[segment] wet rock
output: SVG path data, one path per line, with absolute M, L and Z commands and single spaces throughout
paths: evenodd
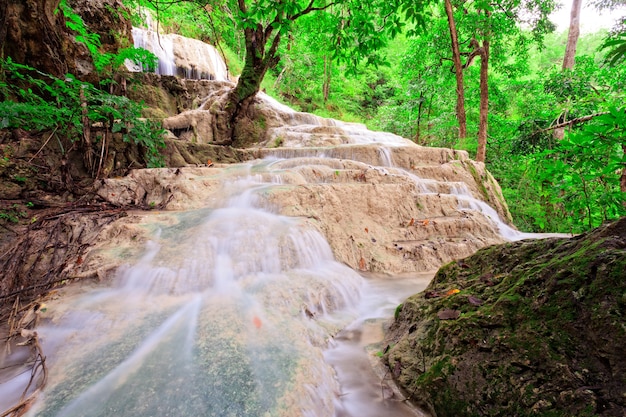
M 394 376 L 399 384 L 408 390 L 438 417 L 501 416 L 626 416 L 626 347 L 623 312 L 626 287 L 626 249 L 620 244 L 626 237 L 626 217 L 587 234 L 567 239 L 551 239 L 510 243 L 489 247 L 466 259 L 448 264 L 440 269 L 427 289 L 405 301 L 385 340 L 391 347 L 383 357 L 392 371 L 401 362 L 400 374 Z M 461 288 L 461 293 L 452 297 L 431 297 L 435 293 L 445 292 L 450 287 Z M 461 311 L 457 320 L 438 320 L 445 311 Z M 470 296 L 483 302 L 469 303 Z

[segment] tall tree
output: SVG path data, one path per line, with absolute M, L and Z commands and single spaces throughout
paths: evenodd
M 482 42 L 480 50 L 481 65 L 480 68 L 480 94 L 479 125 L 477 141 L 477 148 L 476 161 L 481 162 L 485 162 L 486 156 L 487 137 L 488 131 L 488 116 L 489 98 L 488 87 L 489 51 L 490 44 L 487 36 Z
M 495 44 L 500 62 L 505 63 L 511 53 L 518 53 L 524 50 L 528 43 L 527 36 L 520 28 L 520 23 L 529 23 L 536 39 L 541 41 L 542 35 L 553 28 L 548 22 L 548 15 L 555 8 L 552 0 L 511 1 L 479 2 L 473 3 L 465 2 L 458 5 L 460 9 L 455 16 L 451 1 L 445 0 L 445 6 L 451 38 L 452 54 L 457 81 L 457 116 L 461 115 L 458 108 L 463 101 L 458 95 L 461 90 L 458 84 L 462 84 L 462 72 L 457 69 L 460 63 L 459 56 L 466 56 L 466 61 L 461 68 L 466 68 L 470 66 L 475 58 L 479 57 L 481 61 L 479 95 L 480 99 L 479 110 L 478 142 L 476 160 L 485 162 L 488 131 L 489 87 L 489 65 L 492 46 Z M 461 53 L 458 40 L 459 36 L 457 31 L 469 40 L 469 50 Z M 464 120 L 459 116 L 459 125 L 464 124 Z
M 335 56 L 350 60 L 359 60 L 385 45 L 386 36 L 395 36 L 403 25 L 399 16 L 396 12 L 398 5 L 381 0 L 362 2 L 354 0 L 229 0 L 225 3 L 219 0 L 196 0 L 207 10 L 221 7 L 236 11 L 231 15 L 237 29 L 244 33 L 245 50 L 244 67 L 236 85 L 227 95 L 222 111 L 217 116 L 217 130 L 226 137 L 224 142 L 234 141 L 237 135 L 237 126 L 259 89 L 262 81 L 268 70 L 276 65 L 280 59 L 279 48 L 281 42 L 292 30 L 295 23 L 303 17 L 315 13 L 325 13 L 335 16 L 337 23 L 335 29 L 336 44 L 344 53 Z M 212 8 L 207 8 L 206 4 L 211 4 Z
M 454 67 L 456 82 L 456 113 L 459 125 L 459 139 L 464 139 L 467 135 L 467 127 L 465 105 L 465 97 L 463 75 L 463 66 L 461 62 L 461 56 L 456 25 L 454 17 L 454 13 L 451 0 L 445 0 L 445 8 L 451 40 L 452 58 Z
M 562 68 L 571 70 L 574 67 L 576 50 L 578 40 L 580 33 L 580 17 L 582 2 L 582 0 L 573 0 L 570 16 L 570 22 L 566 47 Z

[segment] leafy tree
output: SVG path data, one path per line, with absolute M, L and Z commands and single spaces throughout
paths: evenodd
M 466 133 L 463 70 L 470 66 L 475 58 L 480 58 L 479 109 L 478 144 L 476 160 L 485 161 L 487 137 L 487 125 L 489 106 L 489 60 L 494 52 L 501 65 L 506 62 L 506 56 L 511 54 L 511 50 L 524 53 L 528 44 L 527 34 L 519 29 L 519 23 L 527 23 L 531 25 L 533 38 L 540 41 L 544 34 L 553 28 L 547 17 L 554 7 L 554 2 L 550 0 L 545 1 L 541 0 L 526 2 L 518 1 L 478 2 L 474 3 L 460 2 L 453 4 L 451 0 L 445 0 L 444 4 L 450 36 L 450 42 L 456 80 L 456 93 L 457 99 L 456 112 L 459 123 L 459 137 L 463 138 Z M 469 39 L 462 44 L 458 38 Z M 461 62 L 461 57 L 465 57 L 465 62 Z
M 279 52 L 281 43 L 292 32 L 295 23 L 304 17 L 316 13 L 324 13 L 333 21 L 332 34 L 336 51 L 335 59 L 346 62 L 357 63 L 363 58 L 374 62 L 378 60 L 374 52 L 385 45 L 385 39 L 396 35 L 403 26 L 400 15 L 394 12 L 399 8 L 399 4 L 378 0 L 370 2 L 362 2 L 355 0 L 294 0 L 286 2 L 282 0 L 230 0 L 226 1 L 208 0 L 195 0 L 208 13 L 218 10 L 229 10 L 232 28 L 243 34 L 245 54 L 244 65 L 236 86 L 228 94 L 222 106 L 222 111 L 217 114 L 217 127 L 226 143 L 234 141 L 238 134 L 237 128 L 253 98 L 260 89 L 261 83 L 268 70 L 276 66 L 280 58 Z M 167 0 L 149 0 L 157 8 L 169 5 L 174 1 Z M 406 10 L 414 10 L 410 7 Z

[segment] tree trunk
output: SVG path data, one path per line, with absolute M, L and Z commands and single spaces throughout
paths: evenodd
M 7 33 L 8 23 L 8 0 L 3 0 L 0 4 L 0 56 L 4 58 L 4 46 Z
M 260 25 L 255 29 L 245 29 L 246 53 L 244 67 L 236 85 L 229 93 L 221 115 L 216 122 L 217 134 L 226 136 L 224 143 L 232 144 L 238 137 L 237 126 L 245 115 L 251 102 L 260 89 L 261 83 L 268 69 L 274 66 L 278 61 L 276 53 L 280 40 L 280 32 L 275 33 L 268 51 L 266 51 L 267 34 Z
M 573 69 L 575 62 L 576 49 L 580 31 L 580 15 L 582 3 L 582 0 L 573 0 L 570 16 L 570 23 L 565 53 L 562 68 L 564 71 Z M 564 138 L 565 130 L 564 128 L 558 128 L 553 130 L 553 137 L 558 140 L 562 140 Z M 564 114 L 562 122 L 566 122 L 566 114 Z
M 573 0 L 570 18 L 570 23 L 566 48 L 562 68 L 571 70 L 574 66 L 577 43 L 580 31 L 580 17 L 582 2 L 582 0 Z
M 77 57 L 77 45 L 67 37 L 64 19 L 62 13 L 54 13 L 58 6 L 60 0 L 35 0 L 29 1 L 19 0 L 0 0 L 2 12 L 0 16 L 0 52 L 3 58 L 9 56 L 16 62 L 28 65 L 59 78 L 63 79 L 67 73 L 77 74 L 75 61 Z
M 458 38 L 452 7 L 451 0 L 445 0 L 445 6 L 451 39 L 452 54 L 456 79 L 456 93 L 457 97 L 456 108 L 456 113 L 459 124 L 459 139 L 463 139 L 467 137 L 466 116 L 464 101 L 463 68 L 461 62 Z
M 419 104 L 418 107 L 417 124 L 417 128 L 415 137 L 415 141 L 417 144 L 421 144 L 421 126 L 422 112 L 424 100 L 424 96 L 423 92 L 420 92 Z
M 483 40 L 482 47 L 480 51 L 481 62 L 480 73 L 480 114 L 479 119 L 478 142 L 476 161 L 485 163 L 487 138 L 488 118 L 488 70 L 489 48 L 489 40 Z
M 328 100 L 330 91 L 331 73 L 331 64 L 329 61 L 327 56 L 325 54 L 324 59 L 324 69 L 323 92 L 323 101 L 325 104 Z

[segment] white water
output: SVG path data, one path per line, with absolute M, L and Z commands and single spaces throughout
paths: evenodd
M 351 269 L 334 261 L 330 247 L 318 232 L 295 219 L 276 215 L 261 206 L 256 194 L 271 184 L 259 182 L 260 176 L 241 173 L 224 185 L 225 203 L 208 210 L 176 214 L 177 224 L 156 228 L 142 258 L 120 271 L 113 287 L 90 291 L 75 299 L 66 300 L 70 305 L 66 313 L 38 329 L 51 372 L 46 394 L 29 415 L 44 416 L 228 416 L 334 416 L 339 388 L 331 366 L 324 361 L 322 352 L 331 334 L 356 319 L 365 281 Z M 264 162 L 253 170 L 264 170 L 268 163 Z
M 364 348 L 371 340 L 365 336 L 407 296 L 424 288 L 424 283 L 408 287 L 395 281 L 390 287 L 373 280 L 365 281 L 356 272 L 334 261 L 331 249 L 318 232 L 297 219 L 275 215 L 256 197 L 272 183 L 280 183 L 282 178 L 270 172 L 266 183 L 251 172 L 262 171 L 273 164 L 267 161 L 238 174 L 224 186 L 225 201 L 200 211 L 164 215 L 175 219 L 170 226 L 148 225 L 155 230 L 142 258 L 120 270 L 114 286 L 90 290 L 78 298 L 65 300 L 67 311 L 38 329 L 52 371 L 45 394 L 29 414 L 33 416 L 297 416 L 402 417 L 416 414 L 393 400 L 385 400 L 379 395 L 380 378 L 371 374 Z M 341 128 L 339 135 L 350 144 L 378 144 L 378 168 L 393 174 L 396 169 L 389 147 L 408 145 L 407 140 L 391 134 L 368 131 L 361 125 L 325 120 L 289 109 L 269 98 L 266 102 L 288 115 L 289 122 L 307 132 L 320 126 Z M 186 46 L 195 55 L 211 57 L 200 67 L 176 62 L 177 38 L 173 35 L 157 35 L 155 30 L 134 30 L 136 45 L 146 47 L 159 55 L 159 74 L 198 78 L 209 72 L 214 79 L 228 79 L 213 50 Z M 465 185 L 451 186 L 449 192 L 457 197 L 460 210 L 476 210 L 490 217 L 505 238 L 515 240 L 536 236 L 517 232 L 505 224 L 488 204 L 474 198 Z M 0 405 L 6 409 L 21 392 L 26 373 L 0 385 L 0 399 L 13 398 Z M 440 183 L 403 172 L 411 176 L 421 193 L 437 193 Z M 305 151 L 317 157 L 335 152 L 329 148 Z M 329 336 L 348 325 L 334 340 Z
M 225 81 L 230 79 L 226 65 L 216 48 L 209 44 L 198 40 L 184 37 L 174 34 L 166 34 L 160 33 L 149 12 L 145 11 L 146 28 L 133 27 L 132 31 L 134 42 L 134 46 L 146 49 L 154 53 L 158 58 L 156 73 L 160 75 L 179 76 L 189 79 L 204 79 Z M 128 63 L 129 69 L 133 71 L 141 71 L 142 69 Z

